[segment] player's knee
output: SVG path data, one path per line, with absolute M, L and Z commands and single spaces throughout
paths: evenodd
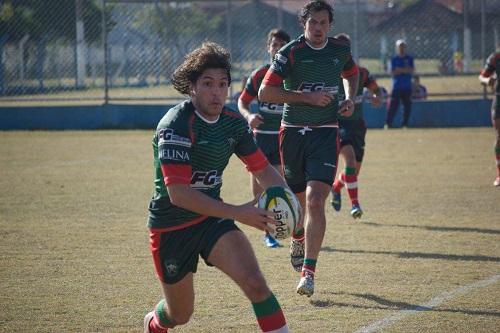
M 269 289 L 263 276 L 260 271 L 258 271 L 248 275 L 244 285 L 245 292 L 249 298 L 253 301 L 257 299 L 261 299 L 269 294 Z
M 310 191 L 307 195 L 307 209 L 310 211 L 318 211 L 325 208 L 324 207 L 325 201 L 325 197 L 316 191 Z

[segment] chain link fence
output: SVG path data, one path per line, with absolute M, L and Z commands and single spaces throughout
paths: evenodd
M 130 100 L 175 100 L 182 97 L 170 86 L 169 78 L 186 54 L 206 40 L 218 42 L 230 50 L 233 64 L 233 91 L 239 90 L 239 82 L 255 68 L 269 61 L 265 43 L 268 31 L 276 27 L 282 27 L 294 38 L 303 32 L 297 21 L 297 13 L 306 1 L 292 0 L 147 1 L 105 0 L 2 0 L 0 4 L 0 103 L 8 102 L 73 101 L 116 102 Z M 500 36 L 500 0 L 332 0 L 335 12 L 331 36 L 341 32 L 351 35 L 353 55 L 358 62 L 369 69 L 386 86 L 390 85 L 388 62 L 394 53 L 394 42 L 403 37 L 416 61 L 416 70 L 432 87 L 429 96 L 481 96 L 482 90 L 476 79 L 488 54 L 494 51 Z

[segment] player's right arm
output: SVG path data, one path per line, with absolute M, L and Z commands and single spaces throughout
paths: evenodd
M 288 90 L 283 87 L 284 78 L 287 76 L 291 69 L 291 62 L 285 53 L 280 50 L 276 54 L 271 65 L 266 74 L 259 89 L 258 96 L 260 101 L 272 103 L 301 104 L 308 104 L 314 106 L 324 107 L 330 104 L 333 98 L 333 97 L 329 92 L 323 91 L 306 92 L 293 90 Z

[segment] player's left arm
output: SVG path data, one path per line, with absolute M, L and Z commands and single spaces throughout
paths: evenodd
M 479 80 L 482 84 L 487 85 L 493 87 L 495 83 L 496 80 L 494 76 L 492 75 L 495 71 L 495 54 L 491 54 L 488 58 L 484 67 L 479 76 Z
M 359 80 L 359 70 L 356 64 L 350 56 L 343 69 L 342 74 L 341 73 L 345 94 L 346 92 L 345 99 L 341 104 L 338 112 L 344 116 L 349 117 L 354 110 L 354 100 L 356 96 Z
M 366 78 L 364 83 L 363 81 L 363 86 L 367 88 L 370 93 L 370 99 L 372 106 L 376 107 L 377 108 L 381 106 L 383 97 L 382 95 L 382 91 L 378 85 L 375 78 L 366 69 Z

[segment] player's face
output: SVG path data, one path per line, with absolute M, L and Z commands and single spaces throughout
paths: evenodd
M 328 33 L 331 27 L 331 23 L 329 21 L 329 15 L 327 10 L 322 10 L 311 13 L 305 24 L 305 28 L 304 32 L 306 40 L 314 47 L 322 47 L 327 39 Z
M 273 37 L 268 47 L 268 53 L 270 54 L 271 58 L 274 58 L 275 55 L 278 50 L 286 44 L 285 41 L 275 37 Z
M 216 120 L 221 113 L 228 93 L 229 80 L 225 69 L 219 68 L 209 68 L 204 71 L 195 84 L 191 84 L 190 95 L 194 105 L 201 114 L 209 120 Z

